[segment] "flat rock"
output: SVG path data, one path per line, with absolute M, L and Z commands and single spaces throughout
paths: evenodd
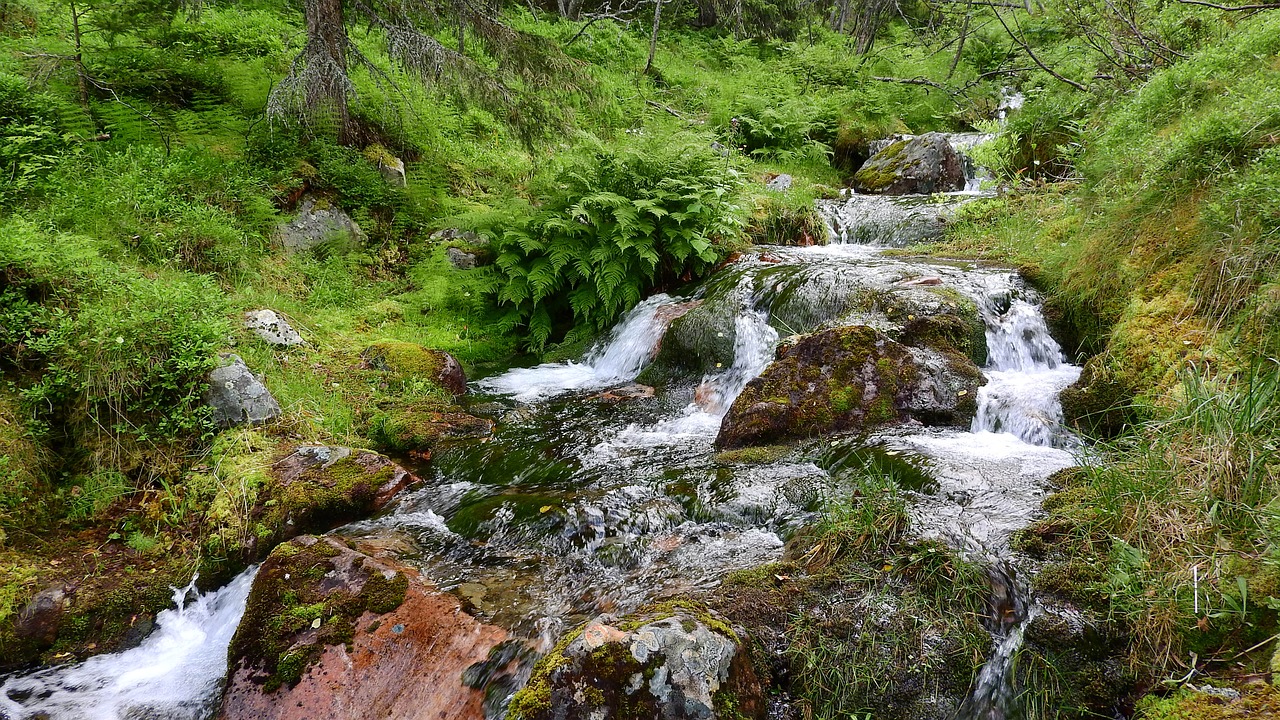
M 260 310 L 245 312 L 245 327 L 250 330 L 261 339 L 269 344 L 281 347 L 290 347 L 303 344 L 303 339 L 297 331 L 280 315 L 273 310 L 264 309 Z
M 590 399 L 603 403 L 610 404 L 654 397 L 655 389 L 650 386 L 637 383 L 632 383 L 612 388 L 590 396 Z
M 414 570 L 385 555 L 375 558 L 352 549 L 336 539 L 302 536 L 280 546 L 265 561 L 254 582 L 245 613 L 229 651 L 231 672 L 217 716 L 223 720 L 288 720 L 392 718 L 403 720 L 484 720 L 484 689 L 464 685 L 463 675 L 490 662 L 491 652 L 509 638 L 503 629 L 483 624 L 462 612 L 456 599 L 429 586 Z M 325 620 L 316 623 L 309 614 Z
M 463 270 L 475 269 L 478 265 L 478 260 L 477 255 L 455 247 L 450 247 L 446 249 L 446 255 L 449 261 L 455 268 Z
M 279 225 L 274 233 L 277 240 L 288 252 L 296 252 L 308 250 L 328 241 L 335 240 L 351 244 L 362 244 L 367 241 L 367 236 L 357 223 L 339 208 L 322 199 L 307 196 L 302 201 L 294 218 Z
M 280 416 L 282 409 L 258 376 L 254 375 L 238 355 L 226 353 L 219 355 L 220 366 L 210 372 L 208 378 L 209 388 L 205 395 L 205 402 L 213 408 L 213 421 L 220 429 L 245 424 L 263 424 Z
M 793 178 L 788 174 L 779 174 L 770 179 L 766 184 L 766 189 L 777 192 L 784 192 L 790 189 L 793 183 Z

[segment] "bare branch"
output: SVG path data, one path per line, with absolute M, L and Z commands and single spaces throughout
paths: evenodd
M 1005 21 L 998 10 L 993 10 L 994 14 L 1009 35 L 1028 55 L 1033 62 L 1043 70 L 1055 78 L 1081 91 L 1088 91 L 1085 85 L 1064 76 L 1052 69 L 1042 62 L 1026 42 L 1011 29 Z
M 1203 6 L 1226 11 L 1250 11 L 1276 9 L 1280 9 L 1280 3 L 1273 3 L 1257 4 L 1241 6 L 1231 6 L 1218 4 L 1201 0 L 1177 0 L 1179 3 Z

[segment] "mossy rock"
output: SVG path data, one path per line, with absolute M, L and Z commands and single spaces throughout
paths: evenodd
M 777 360 L 746 386 L 726 415 L 715 445 L 724 449 L 783 442 L 836 432 L 865 431 L 913 418 L 932 424 L 966 424 L 977 409 L 973 400 L 982 381 L 981 373 L 966 356 L 952 350 L 945 354 L 906 347 L 869 326 L 850 326 L 821 331 L 779 347 Z
M 527 685 L 513 698 L 507 716 L 509 720 L 606 720 L 763 719 L 766 710 L 764 695 L 747 647 L 734 629 L 703 606 L 690 601 L 677 601 L 656 605 L 619 620 L 602 616 L 571 633 L 537 664 Z
M 429 349 L 413 343 L 391 340 L 384 340 L 372 344 L 361 353 L 361 357 L 367 367 L 382 372 L 388 388 L 401 387 L 417 382 L 429 382 L 456 396 L 464 395 L 467 391 L 465 372 L 459 362 L 451 355 L 442 351 Z
M 861 193 L 898 195 L 911 194 L 928 194 L 960 190 L 964 188 L 966 179 L 963 161 L 944 135 L 936 132 L 894 142 L 868 159 L 854 175 L 854 186 Z
M 798 207 L 785 201 L 769 196 L 760 197 L 746 227 L 747 237 L 756 245 L 804 246 L 825 245 L 829 242 L 829 229 L 812 202 L 806 201 Z
M 356 631 L 356 622 L 364 613 L 383 614 L 393 611 L 404 601 L 410 578 L 404 573 L 351 550 L 335 539 L 300 536 L 280 545 L 266 559 L 254 580 L 245 611 L 228 652 L 232 667 L 252 668 L 267 693 L 283 685 L 295 685 L 327 645 L 348 644 Z
M 438 404 L 420 402 L 379 412 L 373 415 L 368 424 L 368 436 L 381 447 L 391 451 L 410 452 L 426 455 L 442 441 L 486 437 L 492 432 L 493 421 L 477 417 L 450 407 L 443 407 Z
M 1092 358 L 1086 363 L 1077 381 L 1062 391 L 1059 396 L 1065 420 L 1078 430 L 1092 436 L 1106 439 L 1116 437 L 1138 420 L 1133 401 L 1133 391 L 1109 369 L 1104 354 Z

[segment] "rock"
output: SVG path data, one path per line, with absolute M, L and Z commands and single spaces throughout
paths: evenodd
M 396 187 L 407 187 L 407 182 L 405 165 L 402 159 L 390 156 L 385 158 L 381 158 L 377 164 L 380 173 L 389 184 Z
M 373 415 L 369 422 L 368 435 L 386 449 L 422 454 L 430 452 L 439 441 L 469 438 L 482 438 L 491 434 L 494 424 L 490 419 L 477 417 L 468 413 L 427 403 L 415 403 L 400 407 L 395 407 Z
M 220 366 L 211 371 L 208 377 L 209 387 L 204 399 L 213 409 L 213 422 L 222 429 L 244 424 L 258 425 L 281 416 L 281 407 L 265 386 L 260 377 L 254 375 L 240 357 L 234 354 L 219 354 Z
M 285 495 L 312 496 L 319 494 L 331 496 L 328 501 L 318 506 L 294 504 L 295 516 L 289 519 L 293 525 L 306 527 L 301 533 L 314 528 L 306 516 L 320 512 L 332 519 L 325 523 L 329 528 L 335 524 L 333 517 L 353 519 L 375 512 L 385 506 L 396 493 L 419 479 L 385 456 L 371 451 L 340 446 L 303 445 L 273 464 L 272 471 Z M 285 506 L 291 505 L 286 498 Z
M 217 717 L 227 720 L 258 720 L 398 718 L 402 720 L 483 719 L 484 689 L 465 686 L 462 676 L 475 666 L 489 662 L 491 653 L 507 639 L 506 631 L 479 622 L 462 612 L 457 600 L 426 585 L 417 572 L 389 558 L 375 558 L 348 548 L 337 539 L 303 536 L 279 546 L 262 565 L 249 596 L 246 611 L 229 649 L 230 675 Z
M 284 318 L 274 311 L 267 309 L 251 311 L 245 312 L 245 327 L 253 332 L 264 341 L 275 346 L 290 347 L 303 344 L 303 339 L 289 324 Z
M 961 190 L 965 187 L 966 179 L 963 160 L 942 133 L 929 133 L 912 138 L 896 141 L 874 155 L 854 174 L 854 186 L 859 192 L 875 194 L 901 195 L 910 194 L 928 194 Z
M 429 349 L 412 343 L 397 341 L 381 341 L 371 345 L 361 353 L 365 367 L 383 372 L 387 377 L 389 383 L 402 383 L 418 379 L 427 379 L 446 389 L 456 397 L 467 393 L 467 383 L 465 372 L 460 363 L 450 354 L 442 351 Z
M 15 635 L 20 639 L 33 641 L 44 646 L 50 645 L 56 640 L 67 605 L 67 595 L 62 587 L 51 587 L 37 594 L 26 604 L 18 615 L 14 628 Z
M 1095 356 L 1085 363 L 1080 376 L 1075 383 L 1062 390 L 1059 396 L 1065 421 L 1081 432 L 1097 437 L 1107 439 L 1116 437 L 1137 420 L 1133 399 L 1133 390 L 1107 366 L 1105 356 Z
M 633 383 L 606 390 L 588 397 L 598 402 L 609 404 L 640 399 L 646 399 L 654 396 L 655 391 L 653 387 L 637 383 Z
M 477 255 L 455 247 L 448 247 L 446 250 L 446 255 L 450 263 L 456 268 L 462 270 L 467 270 L 476 268 L 478 264 Z
M 681 607 L 669 612 L 659 612 L 620 623 L 607 615 L 597 618 L 539 662 L 528 685 L 513 698 L 508 716 L 516 720 L 671 720 L 729 718 L 762 718 L 767 705 L 747 647 L 732 629 L 709 613 Z
M 444 228 L 434 232 L 429 236 L 429 240 L 437 242 L 457 240 L 469 245 L 486 246 L 490 243 L 486 238 L 479 236 L 476 232 L 455 228 Z
M 777 192 L 784 192 L 790 189 L 793 183 L 793 178 L 788 174 L 779 174 L 768 180 L 766 184 L 766 189 Z
M 289 252 L 298 252 L 311 249 L 327 241 L 338 241 L 349 245 L 362 244 L 367 241 L 367 236 L 359 226 L 344 212 L 324 199 L 307 196 L 302 200 L 295 218 L 278 226 L 275 233 L 276 240 Z
M 952 347 L 907 347 L 873 328 L 861 325 L 830 329 L 799 338 L 793 345 L 779 345 L 777 359 L 738 396 L 723 420 L 715 447 L 729 449 L 804 438 L 833 432 L 867 430 L 912 419 L 931 424 L 966 425 L 976 410 L 976 391 L 985 380 L 976 364 Z

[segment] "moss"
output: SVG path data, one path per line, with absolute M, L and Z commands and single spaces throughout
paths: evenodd
M 1096 356 L 1086 363 L 1077 382 L 1062 391 L 1060 397 L 1064 418 L 1078 430 L 1092 436 L 1102 438 L 1115 438 L 1138 419 L 1133 404 L 1133 391 L 1108 366 L 1105 356 Z
M 773 463 L 785 456 L 793 450 L 792 446 L 784 445 L 766 445 L 722 451 L 715 455 L 715 463 L 722 465 L 759 465 Z
M 584 628 L 581 627 L 563 636 L 552 649 L 536 663 L 525 686 L 512 697 L 506 716 L 507 720 L 531 720 L 544 714 L 551 708 L 551 680 L 554 673 L 560 668 L 568 665 L 570 661 L 564 654 L 569 645 L 580 637 Z
M 393 340 L 383 340 L 371 344 L 360 355 L 369 367 L 382 373 L 389 388 L 402 386 L 413 383 L 429 383 L 437 390 L 441 399 L 447 401 L 450 396 L 437 384 L 446 363 L 442 354 L 413 343 Z
M 451 406 L 437 400 L 426 400 L 396 406 L 373 415 L 368 423 L 368 436 L 380 447 L 390 451 L 429 454 L 440 442 L 451 439 L 481 437 L 488 434 L 492 426 L 492 422 L 457 411 Z

